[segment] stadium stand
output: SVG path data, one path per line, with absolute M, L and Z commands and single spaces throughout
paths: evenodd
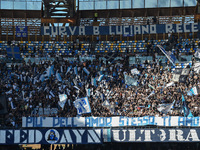
M 200 133 L 200 100 L 199 96 L 200 90 L 200 49 L 199 1 L 194 0 L 150 0 L 142 0 L 138 3 L 134 0 L 116 0 L 94 1 L 80 0 L 76 6 L 75 1 L 63 0 L 30 0 L 24 1 L 0 0 L 0 126 L 0 149 L 14 149 L 83 150 L 103 150 L 142 149 L 165 150 L 199 149 Z

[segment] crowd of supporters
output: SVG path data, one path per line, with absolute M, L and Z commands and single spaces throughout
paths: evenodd
M 152 116 L 164 116 L 168 115 L 173 116 L 183 116 L 182 103 L 182 94 L 184 95 L 188 106 L 194 116 L 199 116 L 199 96 L 188 96 L 187 93 L 192 87 L 199 86 L 199 75 L 194 72 L 192 68 L 188 77 L 184 84 L 177 82 L 170 86 L 166 87 L 166 85 L 172 81 L 173 71 L 174 70 L 169 61 L 165 64 L 162 64 L 157 58 L 150 62 L 148 60 L 143 64 L 139 64 L 129 65 L 129 61 L 127 55 L 123 55 L 123 59 L 121 60 L 111 62 L 100 60 L 96 56 L 96 59 L 92 61 L 90 60 L 82 61 L 77 57 L 76 61 L 60 60 L 51 61 L 49 60 L 41 60 L 38 64 L 30 62 L 24 62 L 20 65 L 11 65 L 10 70 L 2 64 L 0 75 L 1 76 L 0 85 L 1 93 L 6 94 L 8 105 L 8 113 L 5 117 L 6 119 L 1 124 L 1 126 L 12 126 L 17 127 L 21 126 L 21 118 L 28 116 L 52 116 L 73 117 L 77 116 L 77 111 L 73 104 L 76 99 L 88 96 L 91 109 L 91 114 L 82 114 L 82 116 L 102 116 L 106 117 L 113 116 L 127 116 L 131 117 Z M 170 104 L 175 100 L 173 107 L 166 113 L 162 113 L 157 109 L 163 104 Z M 62 109 L 58 103 L 60 94 L 67 94 L 67 101 Z M 48 67 L 53 67 L 50 77 L 41 78 L 41 75 L 45 74 Z M 135 85 L 129 85 L 125 79 L 126 74 L 127 75 L 136 81 Z M 49 110 L 52 108 L 56 108 L 56 112 L 51 113 L 48 111 L 47 113 L 39 111 L 41 107 Z M 130 71 L 135 68 L 139 73 L 134 74 Z M 85 67 L 89 73 L 84 72 Z M 103 75 L 102 79 L 100 81 L 100 75 Z M 74 70 L 77 66 L 77 72 Z M 33 111 L 37 108 L 38 111 Z

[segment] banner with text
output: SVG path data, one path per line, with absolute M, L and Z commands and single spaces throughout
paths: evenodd
M 114 130 L 108 129 L 104 129 L 103 132 L 104 137 L 104 142 L 199 142 L 200 140 L 200 129 L 183 129 L 185 128 L 179 129 L 175 129 L 171 128 L 169 129 L 163 128 L 165 129 L 151 128 L 153 129 L 112 129 Z
M 34 130 L 36 129 L 20 130 L 15 130 L 9 129 L 11 130 L 0 130 L 0 144 L 6 145 L 7 144 L 98 144 L 102 143 L 102 130 L 100 129 L 87 129 L 89 130 L 81 129 L 74 129 L 70 130 L 60 129 L 42 129 Z
M 144 25 L 116 26 L 70 26 L 66 27 L 60 26 L 42 26 L 41 29 L 41 35 L 125 35 L 123 36 L 142 34 L 152 34 L 171 33 L 177 33 L 194 32 L 198 32 L 200 28 L 200 23 L 188 23 L 186 24 L 162 24 L 148 25 Z
M 184 117 L 175 116 L 161 117 L 148 116 L 140 117 L 130 117 L 118 116 L 116 117 L 67 117 L 69 118 L 61 117 L 23 117 L 22 120 L 22 127 L 112 127 L 141 126 L 151 125 L 154 126 L 172 127 L 183 126 L 200 127 L 200 117 L 194 117 L 190 118 Z

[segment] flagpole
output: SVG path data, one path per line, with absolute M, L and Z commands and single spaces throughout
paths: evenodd
M 169 57 L 162 49 L 160 45 L 157 45 L 157 46 L 163 53 L 173 65 L 174 67 L 175 65 L 171 59 Z

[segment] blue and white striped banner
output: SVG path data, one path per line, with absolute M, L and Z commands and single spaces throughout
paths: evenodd
M 140 126 L 144 126 L 148 125 L 166 127 L 178 127 L 182 126 L 187 127 L 200 127 L 200 117 L 190 117 L 192 118 L 186 117 L 173 116 L 163 117 L 148 116 L 142 117 L 133 117 L 117 116 L 115 117 L 66 117 L 23 117 L 22 120 L 22 127 L 123 127 Z

